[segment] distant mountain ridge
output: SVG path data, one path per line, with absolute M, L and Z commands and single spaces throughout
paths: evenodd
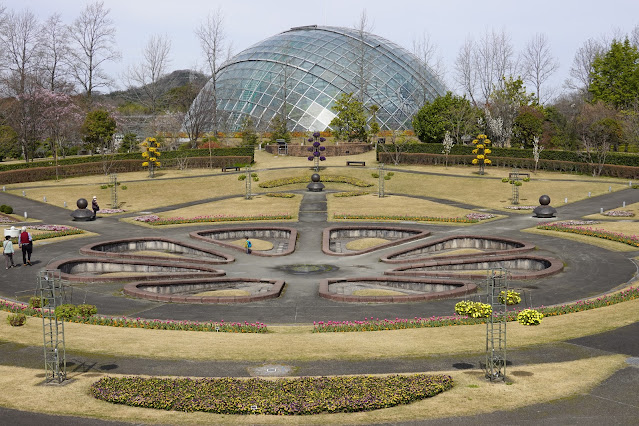
M 203 87 L 208 80 L 208 77 L 202 73 L 194 70 L 190 70 L 177 70 L 170 73 L 159 79 L 157 83 L 161 96 L 162 96 L 172 89 L 186 85 L 190 83 L 197 87 Z M 117 90 L 105 95 L 108 98 L 115 101 L 122 101 L 124 102 L 136 99 L 142 92 L 142 87 L 134 87 L 124 90 Z

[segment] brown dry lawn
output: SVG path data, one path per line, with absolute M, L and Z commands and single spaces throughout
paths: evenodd
M 388 166 L 398 170 L 392 178 L 384 183 L 386 192 L 446 199 L 485 208 L 503 209 L 510 204 L 511 186 L 501 182 L 501 178 L 508 175 L 509 170 L 491 166 L 485 176 L 479 178 L 474 167 L 412 166 Z M 238 180 L 238 173 L 221 173 L 218 169 L 195 169 L 191 170 L 160 170 L 154 179 L 149 179 L 146 172 L 124 173 L 117 176 L 122 184 L 118 189 L 118 198 L 125 210 L 132 212 L 146 211 L 169 205 L 198 201 L 203 199 L 245 194 L 245 183 Z M 627 188 L 627 180 L 543 172 L 532 173 L 531 180 L 520 187 L 520 205 L 537 205 L 539 196 L 543 194 L 549 195 L 556 205 L 563 202 L 566 197 L 571 202 L 586 198 L 589 192 L 594 196 L 606 193 L 610 187 L 614 190 Z M 9 185 L 8 192 L 21 195 L 24 189 L 28 198 L 41 201 L 46 197 L 48 203 L 62 206 L 66 200 L 69 210 L 75 209 L 75 201 L 79 198 L 89 199 L 95 194 L 102 207 L 110 207 L 111 188 L 101 189 L 108 181 L 108 177 L 102 175 L 43 182 Z M 283 177 L 308 176 L 312 175 L 311 162 L 302 157 L 274 156 L 263 151 L 257 151 L 253 171 L 258 174 L 259 182 L 252 182 L 252 192 L 257 193 L 274 192 L 305 189 L 306 184 L 299 184 L 270 189 L 259 188 L 259 183 Z M 377 171 L 374 152 L 341 157 L 329 157 L 323 162 L 321 174 L 334 174 L 355 177 L 373 184 L 367 191 L 377 192 L 378 179 L 371 176 Z M 350 185 L 329 183 L 327 189 L 341 191 L 350 191 L 358 189 Z M 361 160 L 374 168 L 344 167 L 346 160 Z M 437 215 L 441 208 L 435 205 L 435 211 L 421 211 L 425 215 Z M 430 173 L 426 175 L 400 172 L 413 170 Z M 380 210 L 382 206 L 376 205 L 371 209 Z M 265 168 L 287 168 L 266 171 Z
M 212 333 L 119 328 L 69 323 L 64 326 L 68 350 L 83 353 L 96 353 L 132 357 L 141 356 L 166 359 L 267 361 L 272 359 L 307 361 L 333 359 L 363 360 L 385 358 L 417 358 L 433 355 L 479 352 L 485 349 L 485 325 L 464 326 L 353 333 L 311 333 L 312 326 L 269 326 L 270 334 Z M 514 322 L 509 324 L 509 347 L 532 346 L 545 343 L 562 341 L 613 329 L 639 321 L 639 299 L 611 306 L 562 316 L 545 318 L 540 327 L 527 327 Z M 42 333 L 42 322 L 31 317 L 23 327 L 10 327 L 6 320 L 7 312 L 0 312 L 0 333 L 4 340 L 27 345 L 41 345 Z M 260 347 L 260 351 L 251 351 L 252 347 Z
M 361 413 L 327 414 L 301 417 L 267 416 L 239 416 L 202 413 L 185 413 L 115 405 L 94 399 L 89 394 L 89 386 L 106 373 L 70 373 L 71 380 L 64 386 L 41 386 L 43 378 L 40 370 L 4 366 L 0 366 L 0 383 L 12 392 L 1 392 L 0 405 L 10 408 L 59 415 L 72 415 L 145 424 L 298 424 L 362 424 L 407 422 L 448 417 L 466 416 L 502 410 L 511 410 L 522 406 L 558 400 L 573 395 L 584 394 L 625 365 L 625 355 L 612 355 L 567 362 L 523 366 L 511 371 L 509 385 L 487 383 L 480 370 L 432 372 L 452 375 L 455 382 L 455 388 L 437 396 L 407 405 Z
M 333 220 L 334 214 L 368 215 L 379 216 L 422 216 L 446 218 L 450 218 L 465 217 L 466 214 L 477 212 L 476 210 L 465 209 L 427 200 L 396 195 L 387 196 L 383 198 L 379 198 L 377 194 L 371 194 L 354 197 L 343 197 L 327 196 L 327 207 L 329 220 Z M 464 224 L 455 223 L 456 227 Z

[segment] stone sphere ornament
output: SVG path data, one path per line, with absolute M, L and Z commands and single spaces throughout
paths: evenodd
M 78 208 L 70 214 L 74 221 L 89 221 L 94 220 L 93 211 L 87 209 L 88 202 L 85 198 L 81 198 L 77 200 L 76 204 Z
M 314 173 L 311 177 L 311 182 L 307 186 L 308 191 L 313 192 L 320 192 L 325 188 L 324 184 L 320 182 L 320 175 L 316 173 Z
M 83 209 L 87 208 L 88 204 L 88 202 L 86 199 L 82 198 L 81 198 L 77 200 L 76 204 L 78 208 L 79 209 Z
M 536 207 L 533 211 L 533 216 L 539 218 L 551 218 L 556 216 L 556 209 L 550 206 L 550 197 L 547 195 L 542 195 L 539 199 L 540 206 Z

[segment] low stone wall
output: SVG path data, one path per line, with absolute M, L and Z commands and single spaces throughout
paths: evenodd
M 532 251 L 535 247 L 533 244 L 505 238 L 489 236 L 480 236 L 463 235 L 448 237 L 429 242 L 418 246 L 402 250 L 381 258 L 382 261 L 388 263 L 408 263 L 428 259 L 433 259 L 433 255 L 440 251 L 461 249 L 468 248 L 482 250 L 483 253 L 450 255 L 437 255 L 436 259 L 453 259 L 475 257 L 480 256 L 512 254 L 521 253 Z
M 342 156 L 360 154 L 368 152 L 374 149 L 374 145 L 366 143 L 352 143 L 344 142 L 337 145 L 322 145 L 326 147 L 323 155 L 328 157 L 333 156 Z M 287 156 L 304 157 L 308 157 L 310 153 L 307 148 L 312 147 L 312 143 L 306 142 L 302 145 L 299 143 L 293 142 L 288 144 L 287 149 Z M 279 151 L 278 152 L 279 147 L 278 144 L 269 144 L 264 147 L 265 151 L 274 155 L 278 155 Z
M 160 261 L 165 260 L 173 262 L 184 263 L 223 264 L 233 262 L 234 258 L 229 255 L 206 248 L 202 248 L 189 244 L 165 238 L 149 237 L 141 237 L 143 238 L 112 240 L 88 245 L 81 248 L 79 252 L 85 255 L 102 257 L 126 259 L 155 260 Z M 142 255 L 134 253 L 141 250 L 154 251 L 166 251 L 191 257 L 173 257 L 154 256 L 150 254 Z
M 267 226 L 259 226 L 250 228 L 238 227 L 232 227 L 220 228 L 190 232 L 189 237 L 209 243 L 213 243 L 234 250 L 244 252 L 246 248 L 224 241 L 230 241 L 243 239 L 248 236 L 250 238 L 272 240 L 273 244 L 273 249 L 269 251 L 261 251 L 253 250 L 252 255 L 269 257 L 276 256 L 284 256 L 292 253 L 295 249 L 297 237 L 297 229 L 287 227 Z M 278 251 L 279 244 L 283 247 Z
M 204 265 L 176 265 L 168 261 L 153 261 L 88 258 L 74 258 L 52 262 L 47 268 L 60 270 L 62 279 L 75 282 L 115 282 L 139 280 L 176 279 L 199 277 L 213 277 L 226 275 L 224 271 Z M 136 275 L 102 276 L 98 274 L 113 273 L 128 272 Z M 139 273 L 147 274 L 140 277 Z
M 124 293 L 130 296 L 162 302 L 207 304 L 214 303 L 245 303 L 276 298 L 280 296 L 285 284 L 283 280 L 260 279 L 250 278 L 215 278 L 180 280 L 179 282 L 171 281 L 137 282 L 125 285 Z M 255 292 L 247 296 L 207 296 L 185 295 L 184 292 L 195 293 L 215 289 L 236 288 L 240 286 L 254 287 Z
M 324 229 L 323 233 L 322 250 L 325 254 L 337 256 L 345 256 L 362 254 L 386 248 L 414 240 L 427 237 L 431 233 L 417 228 L 378 225 L 363 226 L 354 225 L 352 226 L 333 226 Z M 358 239 L 360 238 L 373 238 L 394 239 L 393 241 L 363 250 L 343 252 L 335 249 L 339 239 L 348 240 Z
M 319 293 L 320 297 L 336 301 L 358 303 L 402 303 L 432 300 L 462 296 L 476 291 L 478 286 L 468 281 L 460 281 L 447 279 L 387 277 L 372 277 L 327 279 L 320 281 Z M 412 294 L 382 296 L 363 296 L 346 294 L 350 291 L 343 291 L 349 286 L 363 286 L 378 287 L 386 287 L 393 289 L 408 289 Z
M 480 256 L 464 259 L 440 259 L 418 264 L 412 264 L 385 271 L 386 275 L 395 275 L 420 277 L 433 276 L 442 276 L 458 278 L 477 279 L 486 278 L 486 272 L 468 273 L 460 274 L 453 271 L 467 271 L 506 268 L 513 279 L 536 279 L 556 274 L 563 270 L 563 264 L 560 260 L 549 257 L 526 255 L 498 255 L 496 256 Z

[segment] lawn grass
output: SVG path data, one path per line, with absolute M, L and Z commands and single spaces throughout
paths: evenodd
M 367 332 L 337 333 L 311 333 L 312 326 L 270 326 L 267 334 L 237 334 L 135 329 L 67 323 L 65 327 L 66 345 L 68 351 L 118 356 L 192 360 L 203 360 L 268 361 L 274 359 L 285 361 L 308 361 L 334 359 L 367 360 L 386 358 L 420 358 L 424 356 L 481 352 L 485 347 L 485 325 L 477 325 Z M 598 333 L 630 324 L 639 320 L 639 299 L 592 310 L 554 317 L 544 318 L 541 326 L 529 327 L 516 323 L 509 323 L 509 347 L 521 347 L 561 341 Z M 0 312 L 0 333 L 4 340 L 31 346 L 42 345 L 42 322 L 38 319 L 31 317 L 23 327 L 10 327 L 6 320 L 7 312 Z M 259 347 L 260 351 L 253 351 L 253 347 Z
M 546 230 L 534 228 L 522 229 L 522 232 L 525 232 L 572 240 L 578 242 L 603 248 L 610 251 L 621 252 L 627 252 L 636 251 L 637 247 L 622 243 L 600 238 L 558 231 Z M 631 235 L 636 234 L 638 224 L 634 222 L 614 222 L 591 225 L 586 226 L 596 229 L 601 229 Z
M 107 420 L 160 424 L 361 424 L 406 422 L 447 417 L 468 416 L 500 410 L 509 410 L 528 405 L 554 401 L 571 396 L 585 393 L 624 366 L 626 357 L 622 355 L 610 355 L 560 363 L 552 363 L 515 367 L 509 370 L 508 385 L 501 383 L 487 383 L 480 370 L 429 372 L 451 375 L 455 382 L 454 388 L 437 396 L 410 404 L 368 412 L 329 414 L 309 416 L 238 416 L 203 413 L 182 413 L 109 404 L 91 397 L 88 390 L 91 384 L 107 374 L 95 373 L 69 372 L 69 379 L 64 386 L 40 386 L 43 380 L 42 370 L 0 366 L 0 381 L 5 389 L 12 391 L 0 393 L 0 405 L 9 408 L 58 415 L 82 416 Z
M 268 334 L 241 334 L 127 329 L 66 323 L 67 353 L 100 354 L 106 356 L 144 357 L 193 361 L 217 360 L 265 362 L 275 359 L 287 362 L 323 360 L 365 360 L 443 356 L 450 354 L 481 353 L 485 348 L 485 325 L 353 333 L 310 333 L 311 326 L 270 326 Z M 527 374 L 513 377 L 511 386 L 487 384 L 479 370 L 447 372 L 455 377 L 456 387 L 443 395 L 406 406 L 365 413 L 324 415 L 301 419 L 305 423 L 331 424 L 340 423 L 390 423 L 448 416 L 461 416 L 506 409 L 562 398 L 587 391 L 623 366 L 624 355 L 616 355 L 555 364 L 531 365 L 515 369 Z M 152 423 L 236 424 L 243 423 L 299 423 L 300 419 L 265 416 L 222 416 L 200 413 L 185 414 L 112 405 L 89 398 L 87 389 L 100 373 L 71 373 L 72 380 L 64 387 L 42 387 L 42 370 L 0 366 L 0 383 L 12 391 L 0 393 L 0 405 L 23 410 Z M 162 213 L 163 217 L 214 214 L 257 214 L 271 212 L 273 208 L 289 208 L 296 217 L 301 197 L 290 199 L 257 197 L 253 200 L 242 200 L 245 184 L 237 180 L 237 174 L 220 174 L 215 171 L 202 169 L 181 171 L 162 170 L 154 180 L 148 180 L 146 171 L 118 176 L 128 188 L 117 192 L 127 211 L 140 211 L 208 198 L 235 195 L 235 198 Z M 472 167 L 449 167 L 399 166 L 398 170 L 417 170 L 446 175 L 416 175 L 398 172 L 386 183 L 386 191 L 446 199 L 486 208 L 501 209 L 510 204 L 511 186 L 496 179 L 479 178 Z M 639 299 L 599 309 L 544 319 L 540 326 L 529 327 L 509 322 L 509 347 L 527 347 L 595 334 L 639 321 Z M 554 205 L 562 204 L 565 197 L 571 202 L 606 193 L 610 185 L 614 191 L 627 188 L 627 181 L 605 178 L 537 172 L 520 189 L 520 204 L 536 204 L 540 194 L 550 195 Z M 396 196 L 380 199 L 373 195 L 337 199 L 328 195 L 329 211 L 353 214 L 418 214 L 426 216 L 461 215 L 471 211 L 425 200 Z M 66 200 L 70 210 L 75 209 L 75 200 L 96 195 L 105 208 L 112 190 L 99 188 L 109 180 L 103 175 L 9 186 L 9 192 L 20 195 L 24 187 L 29 198 L 62 206 Z M 287 176 L 310 176 L 310 162 L 303 158 L 277 157 L 257 151 L 255 169 L 266 167 L 303 167 L 296 169 L 257 172 L 261 182 Z M 3 341 L 34 346 L 42 345 L 42 324 L 40 319 L 30 317 L 24 327 L 10 327 L 6 320 L 7 312 L 0 312 L 0 335 Z M 328 158 L 323 172 L 357 177 L 375 184 L 369 190 L 376 192 L 377 179 L 371 177 L 372 169 L 341 167 L 347 159 L 364 161 L 375 167 L 374 152 L 355 156 Z M 527 231 L 580 241 L 619 251 L 636 249 L 620 243 L 572 234 L 532 229 Z M 639 233 L 639 223 L 602 216 L 609 221 L 592 227 L 630 234 Z M 508 170 L 490 167 L 486 178 L 507 176 Z M 329 183 L 330 189 L 352 191 L 351 185 Z M 305 183 L 281 188 L 287 191 L 305 188 Z M 253 182 L 253 193 L 271 192 L 260 188 Z M 638 209 L 635 204 L 623 210 Z M 408 211 L 402 206 L 410 202 Z
M 484 208 L 505 210 L 511 203 L 512 187 L 501 182 L 501 178 L 508 175 L 510 169 L 490 167 L 487 174 L 480 178 L 475 167 L 455 166 L 391 166 L 398 170 L 392 178 L 385 182 L 385 192 L 415 196 L 424 196 L 454 201 Z M 222 173 L 215 169 L 161 170 L 151 180 L 146 172 L 121 173 L 117 176 L 122 185 L 118 187 L 118 198 L 122 207 L 129 212 L 137 212 L 210 198 L 244 195 L 246 183 L 237 180 L 238 173 Z M 627 188 L 627 180 L 555 173 L 539 171 L 531 174 L 531 181 L 520 186 L 520 204 L 537 205 L 539 196 L 546 193 L 557 206 L 566 198 L 571 202 L 587 198 L 589 191 L 593 197 L 608 192 L 609 186 L 614 191 Z M 77 198 L 89 199 L 94 195 L 98 196 L 98 201 L 106 208 L 111 197 L 111 188 L 99 188 L 108 183 L 108 176 L 98 175 L 52 181 L 34 182 L 9 185 L 8 193 L 21 195 L 24 189 L 28 198 L 39 201 L 46 197 L 48 203 L 62 207 L 66 200 L 68 210 L 74 210 Z M 263 151 L 256 151 L 253 171 L 258 174 L 259 182 L 252 182 L 252 191 L 257 194 L 274 191 L 258 187 L 260 182 L 284 177 L 309 176 L 313 173 L 310 162 L 305 157 L 274 156 Z M 355 177 L 374 184 L 369 189 L 372 194 L 377 192 L 378 179 L 370 176 L 377 171 L 374 151 L 363 154 L 338 157 L 328 157 L 322 164 L 321 174 L 334 174 Z M 355 187 L 345 184 L 327 183 L 327 190 L 342 191 L 352 191 Z M 343 167 L 348 160 L 365 161 L 371 168 Z M 305 190 L 307 184 L 297 184 L 280 187 L 285 191 Z M 441 208 L 434 212 L 424 211 L 423 215 L 437 215 Z M 429 174 L 402 173 L 402 171 L 421 171 Z M 163 197 L 156 196 L 160 186 Z M 267 168 L 284 168 L 289 169 L 263 170 Z M 378 211 L 383 206 L 377 205 Z
M 386 216 L 410 216 L 415 215 L 446 218 L 464 217 L 468 214 L 476 212 L 475 210 L 461 208 L 423 199 L 394 195 L 379 198 L 377 194 L 371 194 L 355 197 L 343 197 L 327 196 L 327 208 L 329 220 L 333 220 L 335 214 L 365 215 Z M 458 226 L 463 224 L 455 223 Z

